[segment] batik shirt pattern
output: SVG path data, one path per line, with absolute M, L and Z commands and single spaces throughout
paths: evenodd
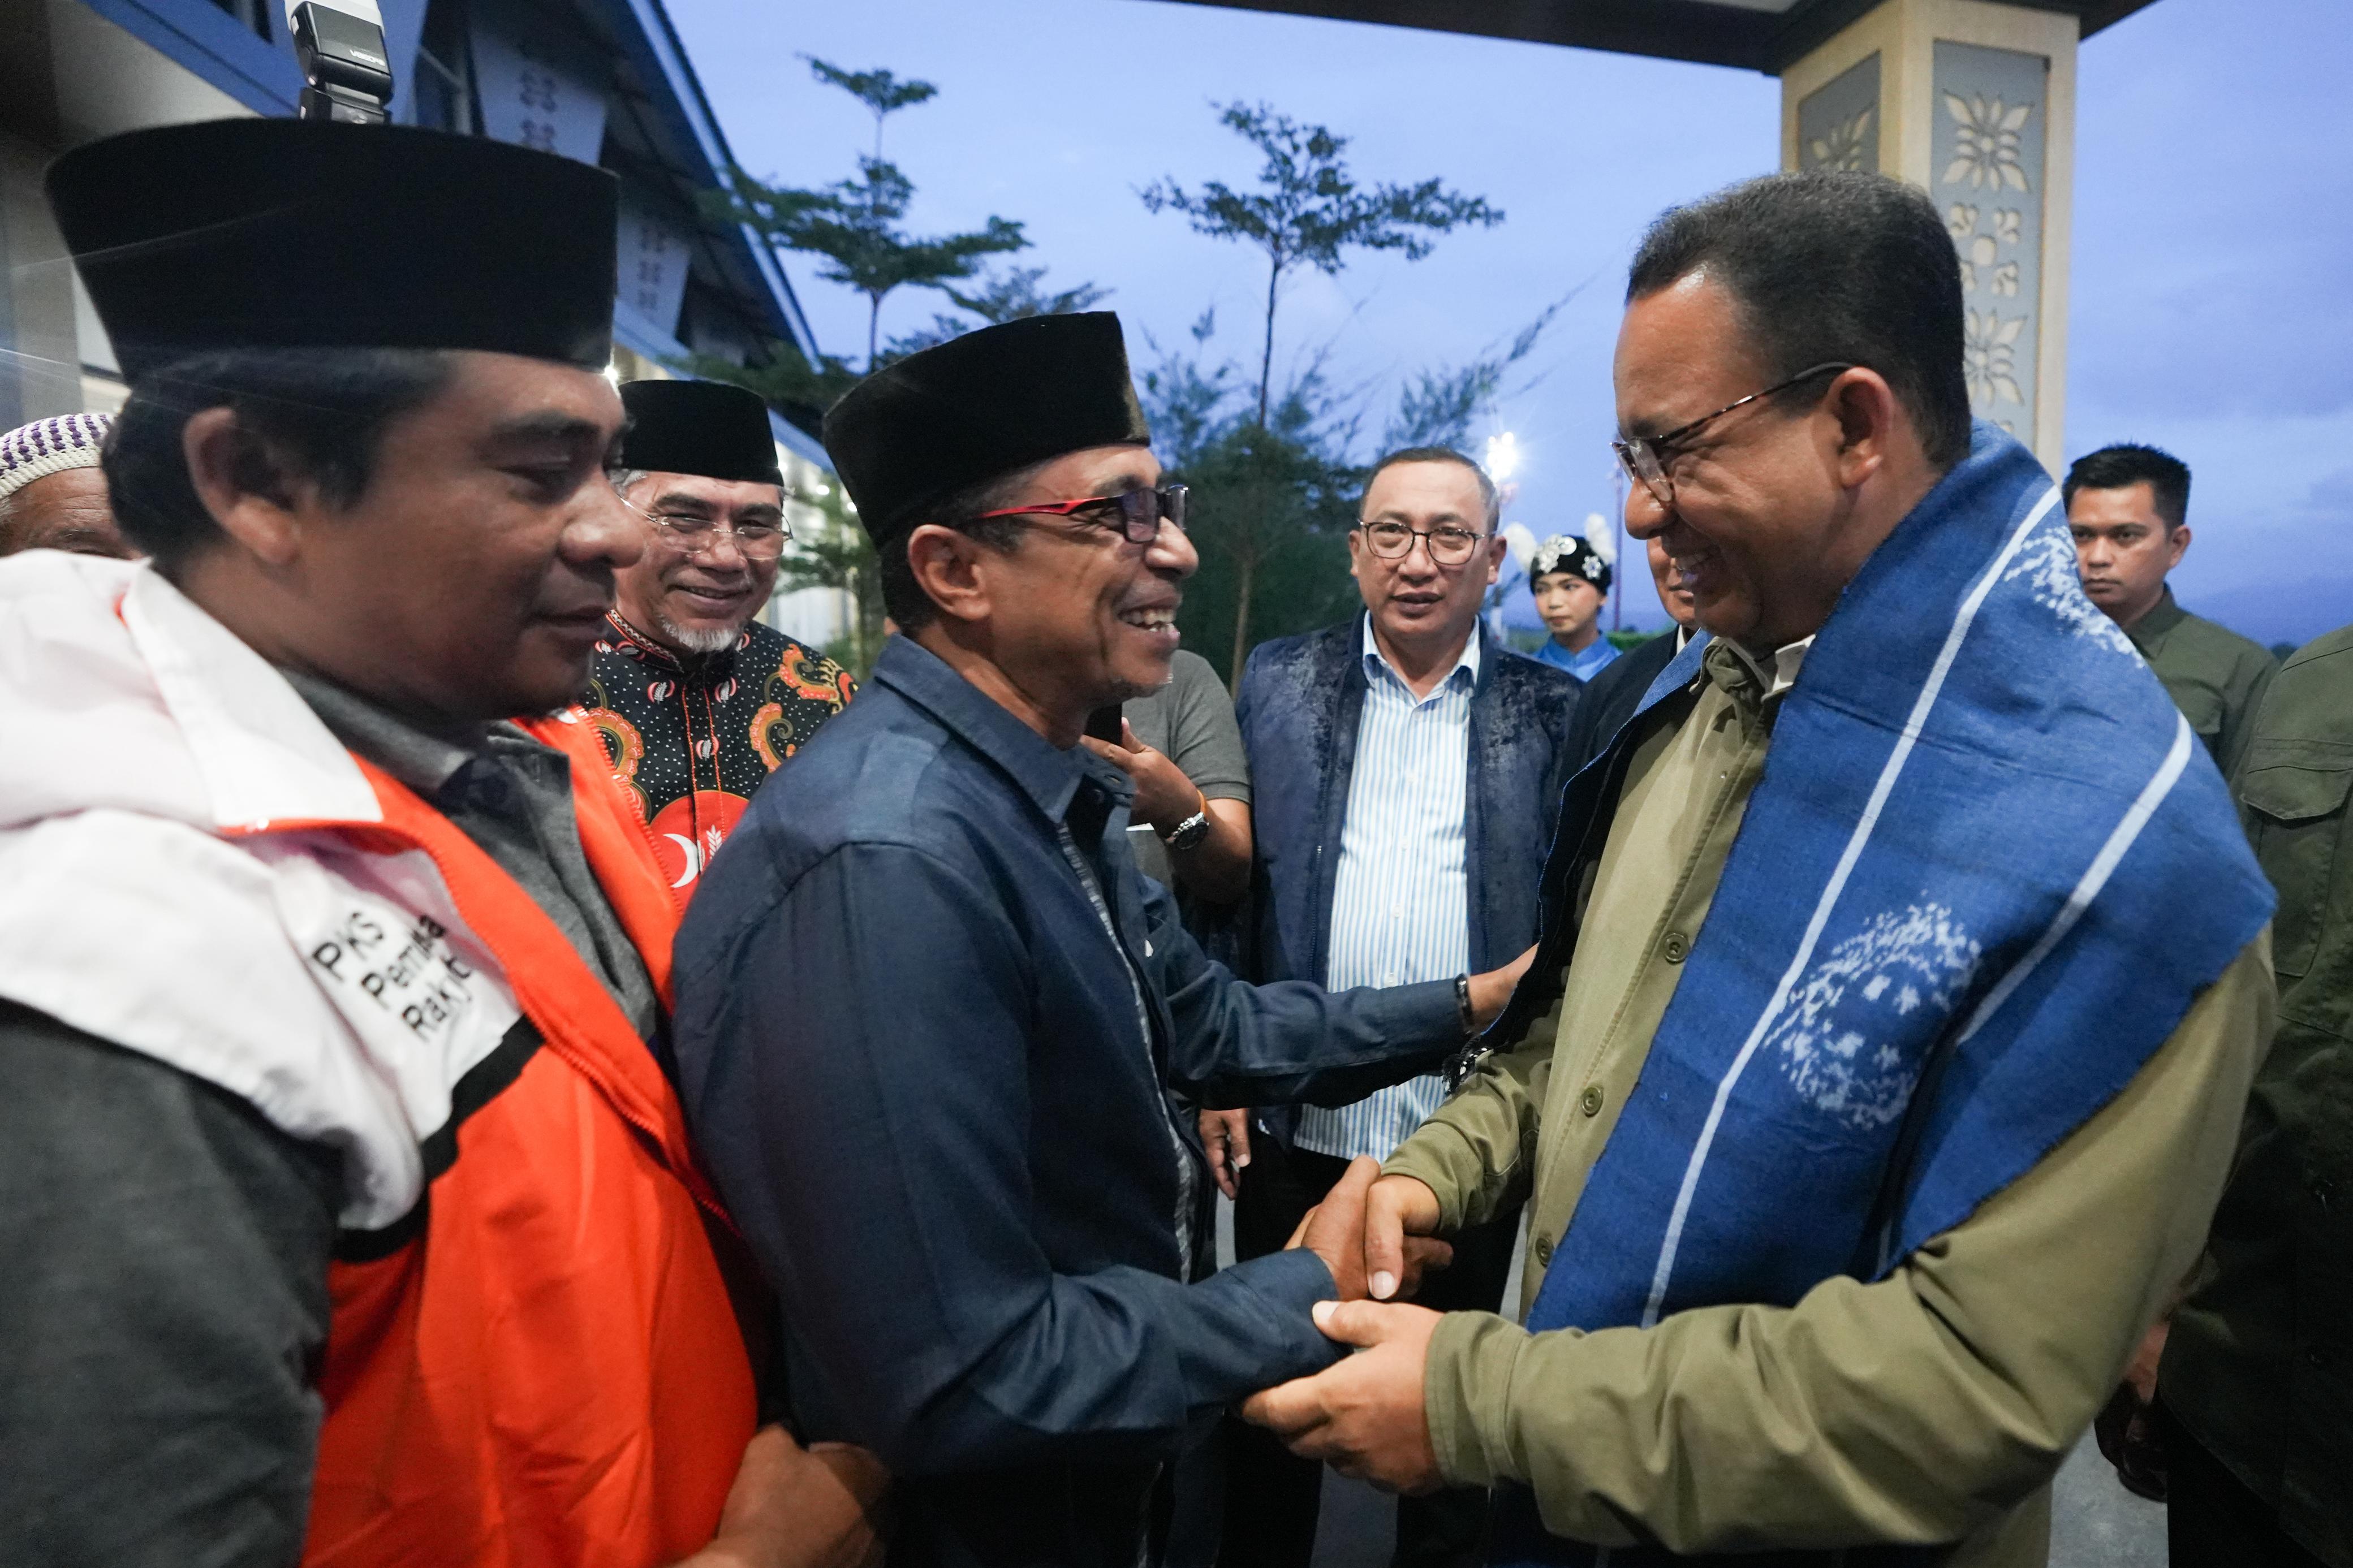
M 584 716 L 597 730 L 617 778 L 628 789 L 650 831 L 658 859 L 675 888 L 689 889 L 742 815 L 754 790 L 856 693 L 855 682 L 843 668 L 817 650 L 756 622 L 747 625 L 732 648 L 682 659 L 614 614 L 596 648 Z

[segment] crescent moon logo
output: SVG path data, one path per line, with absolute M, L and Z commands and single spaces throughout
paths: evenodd
M 710 867 L 723 840 L 743 816 L 748 802 L 725 791 L 701 790 L 671 801 L 654 815 L 649 824 L 655 860 L 674 890 L 690 891 Z

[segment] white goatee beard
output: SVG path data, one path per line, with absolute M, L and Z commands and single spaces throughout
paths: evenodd
M 658 613 L 656 618 L 663 633 L 678 647 L 690 654 L 705 655 L 724 650 L 733 646 L 741 635 L 742 626 L 703 629 L 690 629 L 680 626 Z

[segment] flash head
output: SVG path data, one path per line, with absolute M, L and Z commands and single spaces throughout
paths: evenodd
M 286 15 L 305 82 L 298 110 L 300 119 L 375 124 L 386 123 L 394 86 L 380 11 L 375 0 L 287 0 Z

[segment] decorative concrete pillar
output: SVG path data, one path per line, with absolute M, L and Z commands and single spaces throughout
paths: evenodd
M 1789 170 L 1831 166 L 1888 172 L 1926 190 L 1947 219 L 1962 263 L 1968 375 L 1974 411 L 2020 436 L 2055 473 L 2063 464 L 2067 290 L 2077 20 L 2072 16 L 1977 0 L 1885 0 L 1783 72 L 1782 164 Z

